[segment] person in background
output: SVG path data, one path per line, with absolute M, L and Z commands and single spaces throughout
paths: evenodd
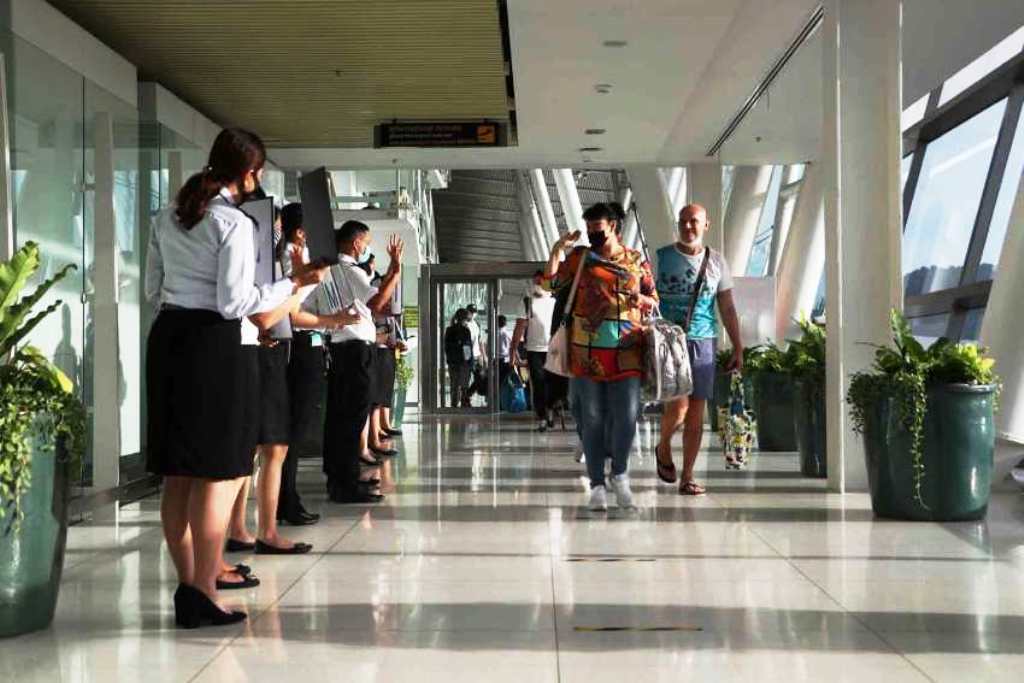
M 650 266 L 641 252 L 624 247 L 620 241 L 621 226 L 616 212 L 605 204 L 599 203 L 589 207 L 583 214 L 590 246 L 571 248 L 572 244 L 581 237 L 578 231 L 564 236 L 553 245 L 544 275 L 547 287 L 557 289 L 572 281 L 582 267 L 576 295 L 565 315 L 569 317 L 569 355 L 572 390 L 578 405 L 591 490 L 589 508 L 596 511 L 607 510 L 605 459 L 611 459 L 611 482 L 619 508 L 634 507 L 628 476 L 628 461 L 640 412 L 640 390 L 643 354 L 642 340 L 643 318 L 658 302 Z M 568 257 L 562 262 L 563 253 L 570 250 Z
M 512 332 L 508 330 L 508 323 L 506 315 L 499 315 L 497 319 L 498 331 L 498 349 L 499 371 L 499 380 L 503 383 L 509 375 L 511 370 L 511 360 Z
M 455 313 L 451 323 L 445 332 L 444 341 L 444 353 L 447 366 L 450 385 L 450 397 L 451 407 L 470 407 L 468 392 L 471 374 L 472 350 L 472 339 L 468 326 L 469 314 L 465 308 L 460 308 Z
M 322 452 L 322 408 L 326 367 L 324 355 L 324 331 L 357 322 L 358 318 L 347 313 L 321 320 L 310 314 L 296 311 L 291 313 L 292 340 L 287 371 L 287 386 L 289 398 L 289 448 L 281 473 L 281 483 L 276 514 L 277 521 L 296 526 L 313 524 L 319 521 L 321 515 L 308 512 L 303 505 L 297 489 L 298 450 L 308 444 L 319 444 Z M 284 206 L 281 211 L 283 237 L 279 260 L 286 276 L 291 274 L 294 264 L 308 264 L 310 260 L 303 223 L 302 204 L 291 203 Z
M 518 349 L 519 341 L 525 337 L 526 359 L 530 379 L 532 404 L 538 421 L 538 431 L 544 432 L 555 424 L 549 408 L 549 394 L 552 383 L 551 374 L 544 369 L 552 330 L 551 326 L 555 300 L 543 285 L 543 271 L 537 271 L 534 275 L 533 282 L 526 301 L 526 311 L 525 324 L 517 326 L 518 337 L 513 340 L 513 347 Z M 517 358 L 517 364 L 523 364 L 523 359 Z
M 657 286 L 663 317 L 685 327 L 688 319 L 687 344 L 693 380 L 692 395 L 665 404 L 665 411 L 662 418 L 660 440 L 655 450 L 658 477 L 666 483 L 675 483 L 677 475 L 671 452 L 671 440 L 677 430 L 683 425 L 683 470 L 679 480 L 679 493 L 683 495 L 703 495 L 706 489 L 694 479 L 694 469 L 703 434 L 703 418 L 706 402 L 713 398 L 717 328 L 715 309 L 716 302 L 734 350 L 727 370 L 742 369 L 743 348 L 738 318 L 732 294 L 733 283 L 728 264 L 720 253 L 704 245 L 704 238 L 710 228 L 705 207 L 690 203 L 679 212 L 678 241 L 657 251 Z
M 254 324 L 266 330 L 298 305 L 298 288 L 321 281 L 326 273 L 323 268 L 265 286 L 255 286 L 254 222 L 236 207 L 259 186 L 266 155 L 262 140 L 246 130 L 225 128 L 215 139 L 205 169 L 191 177 L 179 191 L 175 204 L 156 216 L 150 235 L 145 278 L 146 297 L 161 307 L 147 339 L 147 470 L 163 477 L 161 515 L 164 536 L 180 582 L 174 595 L 175 623 L 184 628 L 235 623 L 246 618 L 246 613 L 226 610 L 217 602 L 217 579 L 223 567 L 223 547 L 230 511 L 241 479 L 251 474 L 256 436 L 250 425 L 255 398 L 252 383 L 257 373 L 241 344 L 241 320 L 252 316 Z
M 486 350 L 486 341 L 483 336 L 477 317 L 478 310 L 475 304 L 469 304 L 466 308 L 468 318 L 466 324 L 471 336 L 471 348 L 472 356 L 470 365 L 471 385 L 477 387 L 486 385 L 485 377 L 488 361 Z M 474 393 L 471 387 L 470 396 Z M 485 390 L 478 392 L 484 394 Z

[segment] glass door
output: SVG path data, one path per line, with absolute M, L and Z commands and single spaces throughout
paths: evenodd
M 437 311 L 435 337 L 440 343 L 436 345 L 437 351 L 436 375 L 437 409 L 444 412 L 493 412 L 497 404 L 496 398 L 497 384 L 496 378 L 497 366 L 495 362 L 496 348 L 495 322 L 496 316 L 496 287 L 493 281 L 486 279 L 446 280 L 436 282 Z

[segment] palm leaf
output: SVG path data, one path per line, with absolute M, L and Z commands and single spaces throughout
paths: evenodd
M 38 287 L 32 294 L 20 300 L 17 304 L 10 306 L 0 318 L 0 358 L 7 354 L 17 343 L 21 339 L 47 315 L 55 310 L 60 302 L 50 306 L 41 313 L 22 325 L 24 318 L 52 287 L 66 276 L 69 271 L 77 269 L 74 264 L 68 264 Z
M 0 263 L 0 320 L 4 319 L 6 312 L 18 299 L 21 291 L 27 282 L 39 267 L 39 254 L 38 245 L 33 242 L 28 242 L 16 252 L 7 263 Z

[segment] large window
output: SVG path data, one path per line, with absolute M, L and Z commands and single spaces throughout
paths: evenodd
M 902 253 L 906 311 L 917 338 L 928 344 L 940 336 L 977 341 L 989 293 L 998 264 L 1024 167 L 1024 119 L 1020 116 L 1024 95 L 1024 26 L 904 111 L 904 145 L 908 152 L 901 165 L 906 210 Z
M 903 244 L 903 270 L 905 294 L 911 296 L 947 289 L 959 285 L 985 182 L 1006 104 L 1005 99 L 986 109 L 927 145 L 924 151 L 923 163 L 906 225 Z

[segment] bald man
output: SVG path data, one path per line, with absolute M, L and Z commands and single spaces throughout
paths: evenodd
M 706 402 L 713 398 L 717 328 L 717 321 L 714 308 L 716 303 L 733 348 L 729 370 L 739 370 L 742 366 L 743 347 L 732 292 L 733 284 L 728 265 L 722 255 L 704 244 L 705 237 L 710 228 L 705 207 L 690 203 L 679 212 L 678 241 L 658 250 L 656 256 L 656 285 L 663 317 L 686 328 L 688 349 L 693 378 L 692 395 L 665 404 L 660 440 L 656 450 L 658 477 L 666 483 L 675 483 L 677 478 L 671 450 L 671 439 L 679 427 L 683 425 L 683 471 L 678 478 L 680 495 L 703 495 L 706 489 L 695 480 L 693 471 L 703 435 L 703 419 Z

